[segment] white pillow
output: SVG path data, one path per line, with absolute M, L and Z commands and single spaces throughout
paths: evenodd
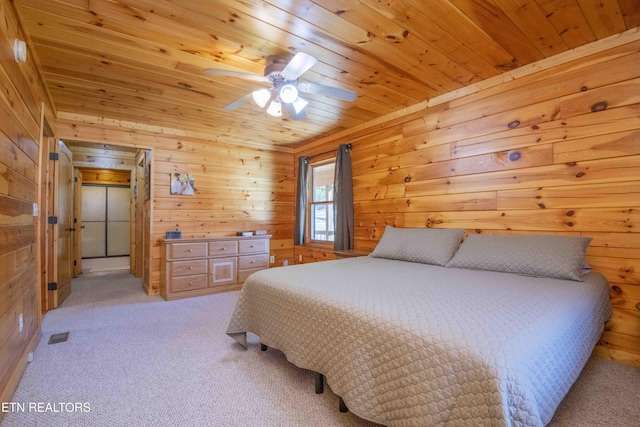
M 397 228 L 390 226 L 386 226 L 383 236 L 370 256 L 378 258 L 382 258 L 412 262 L 445 266 L 457 249 L 465 230 L 461 229 L 403 228 Z
M 592 238 L 555 235 L 529 235 L 525 236 L 509 235 L 492 235 L 474 234 L 467 237 L 447 266 L 479 270 L 487 270 L 513 273 L 527 276 L 555 278 L 578 281 L 582 281 L 582 268 L 585 262 L 585 256 L 586 250 Z

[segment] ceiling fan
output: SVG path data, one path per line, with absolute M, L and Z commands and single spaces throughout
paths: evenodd
M 294 120 L 301 120 L 306 118 L 306 114 L 303 110 L 308 105 L 308 101 L 299 96 L 299 93 L 307 93 L 327 96 L 346 101 L 354 101 L 357 95 L 355 91 L 307 82 L 301 82 L 297 79 L 318 62 L 317 58 L 299 51 L 288 63 L 277 61 L 265 68 L 263 77 L 255 74 L 212 68 L 205 69 L 204 73 L 240 78 L 254 81 L 270 83 L 271 87 L 256 90 L 224 106 L 224 110 L 234 110 L 252 99 L 262 108 L 267 108 L 267 113 L 273 116 L 282 116 L 282 106 L 284 106 Z

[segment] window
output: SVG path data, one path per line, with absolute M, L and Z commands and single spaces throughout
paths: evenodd
M 307 237 L 309 241 L 334 241 L 334 219 L 333 208 L 334 186 L 334 173 L 335 165 L 333 160 L 331 163 L 323 163 L 314 165 L 310 165 L 311 171 L 311 179 L 309 203 L 307 211 L 309 216 Z

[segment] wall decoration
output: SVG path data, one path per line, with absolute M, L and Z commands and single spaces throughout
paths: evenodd
M 144 200 L 149 200 L 151 196 L 151 151 L 146 149 L 145 154 L 144 173 L 145 195 Z
M 180 173 L 177 172 L 170 174 L 171 179 L 170 194 L 175 195 L 193 195 L 195 190 L 194 189 L 194 180 L 193 175 L 185 173 Z

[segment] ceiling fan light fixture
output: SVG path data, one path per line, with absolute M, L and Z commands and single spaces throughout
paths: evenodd
M 262 108 L 264 108 L 271 97 L 271 93 L 268 89 L 264 88 L 252 92 L 252 97 L 256 104 Z
M 296 114 L 298 114 L 308 105 L 308 101 L 304 100 L 303 98 L 297 97 L 293 103 L 292 104 Z
M 281 117 L 283 108 L 293 120 L 305 120 L 307 116 L 304 110 L 310 102 L 299 97 L 299 93 L 321 95 L 347 101 L 354 101 L 358 95 L 355 91 L 298 80 L 301 76 L 318 62 L 317 58 L 303 52 L 298 52 L 287 62 L 280 59 L 274 60 L 272 64 L 265 67 L 262 75 L 216 68 L 208 68 L 203 71 L 209 74 L 227 77 L 240 78 L 265 83 L 270 83 L 270 89 L 261 89 L 250 92 L 223 107 L 227 111 L 232 111 L 253 100 L 260 108 L 265 108 L 268 114 L 275 117 Z
M 282 112 L 281 103 L 277 101 L 273 100 L 270 104 L 267 110 L 267 113 L 272 116 L 278 117 L 282 117 Z
M 279 97 L 282 102 L 287 103 L 293 103 L 298 97 L 298 91 L 294 84 L 285 84 L 280 88 L 279 93 Z

